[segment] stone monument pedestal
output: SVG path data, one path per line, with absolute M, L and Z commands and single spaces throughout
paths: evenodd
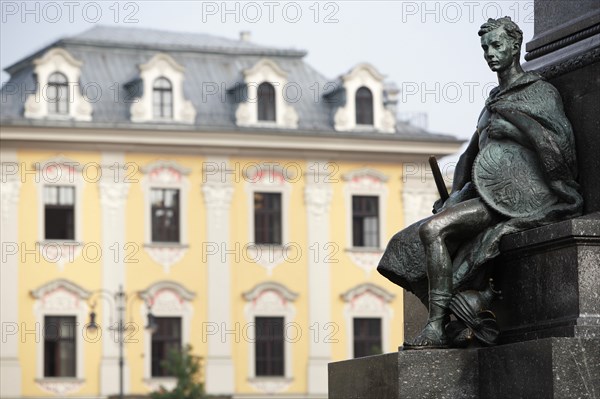
M 402 351 L 329 364 L 329 399 L 461 399 L 552 398 L 556 399 L 597 398 L 600 393 L 600 339 L 560 338 L 547 338 L 537 340 L 476 349 L 465 349 Z
M 329 364 L 329 397 L 342 399 L 471 398 L 501 399 L 510 398 L 600 398 L 600 212 L 578 218 L 530 230 L 504 237 L 501 243 L 502 255 L 496 265 L 495 284 L 502 292 L 502 298 L 493 305 L 501 328 L 500 345 L 473 349 L 422 350 L 404 351 L 338 362 Z

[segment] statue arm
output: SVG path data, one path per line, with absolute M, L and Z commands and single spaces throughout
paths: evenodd
M 479 151 L 479 136 L 478 132 L 475 132 L 471 139 L 467 148 L 460 157 L 458 162 L 455 168 L 452 189 L 449 197 L 444 203 L 440 198 L 433 204 L 433 213 L 435 214 L 448 207 L 469 199 L 473 197 L 474 187 L 470 183 L 471 181 L 472 169 L 474 161 Z
M 460 157 L 458 162 L 455 168 L 452 189 L 451 194 L 460 191 L 466 184 L 472 180 L 472 169 L 474 161 L 479 151 L 479 135 L 476 131 L 472 137 L 467 148 Z

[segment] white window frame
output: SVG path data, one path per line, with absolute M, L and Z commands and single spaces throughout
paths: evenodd
M 42 57 L 38 58 L 33 61 L 34 71 L 37 81 L 36 93 L 30 95 L 27 99 L 24 106 L 24 114 L 25 118 L 38 119 L 42 119 L 46 118 L 60 120 L 71 119 L 79 121 L 92 121 L 92 107 L 90 102 L 81 94 L 79 84 L 81 72 L 82 62 L 75 59 L 69 52 L 62 48 L 53 48 L 44 53 Z M 68 110 L 68 114 L 53 114 L 49 112 L 46 92 L 48 85 L 48 79 L 54 72 L 58 72 L 62 74 L 67 78 L 69 98 Z
M 381 319 L 382 347 L 383 354 L 388 350 L 390 342 L 390 328 L 394 313 L 390 304 L 395 296 L 381 287 L 371 283 L 363 283 L 352 288 L 341 295 L 342 300 L 345 302 L 343 310 L 346 326 L 347 342 L 346 349 L 350 359 L 354 359 L 354 318 L 377 318 Z
M 55 263 L 59 270 L 63 270 L 65 263 L 78 257 L 84 244 L 82 235 L 83 199 L 84 184 L 82 166 L 79 162 L 60 155 L 41 162 L 33 163 L 36 170 L 36 183 L 38 195 L 37 203 L 38 213 L 38 248 L 43 256 L 48 262 Z M 57 186 L 72 187 L 74 191 L 74 240 L 46 239 L 45 234 L 45 190 L 46 186 Z
M 141 182 L 144 195 L 144 248 L 154 261 L 162 266 L 165 273 L 169 273 L 171 266 L 180 261 L 185 254 L 188 248 L 188 213 L 189 179 L 190 169 L 184 167 L 172 161 L 162 160 L 158 160 L 147 165 L 141 168 L 143 175 Z M 179 243 L 161 242 L 152 242 L 152 208 L 151 195 L 152 189 L 175 189 L 179 190 Z
M 367 168 L 362 168 L 345 173 L 342 177 L 344 184 L 344 189 L 346 212 L 346 248 L 352 251 L 359 252 L 364 252 L 381 251 L 385 243 L 386 233 L 387 207 L 387 202 L 388 190 L 385 184 L 388 180 L 387 176 L 373 169 Z M 370 196 L 378 198 L 379 213 L 378 218 L 379 235 L 378 239 L 379 243 L 378 247 L 354 247 L 353 242 L 353 211 L 352 202 L 354 196 Z
M 89 311 L 86 300 L 90 297 L 91 293 L 74 283 L 64 279 L 58 279 L 49 282 L 32 291 L 31 294 L 34 299 L 33 311 L 36 322 L 36 333 L 40 334 L 36 342 L 36 354 L 35 379 L 36 385 L 43 390 L 58 395 L 66 395 L 79 390 L 85 383 L 84 362 L 85 342 L 84 338 L 86 334 L 85 327 L 88 321 Z M 76 323 L 75 327 L 76 343 L 76 377 L 44 377 L 44 332 L 46 316 L 58 316 L 75 317 Z
M 132 122 L 140 123 L 153 121 L 162 122 L 176 122 L 188 124 L 194 124 L 197 112 L 191 101 L 185 99 L 183 88 L 183 83 L 185 75 L 185 68 L 174 60 L 170 55 L 163 53 L 158 53 L 152 57 L 149 61 L 143 64 L 139 65 L 141 82 L 143 86 L 142 95 L 133 102 L 130 109 L 131 119 Z M 163 118 L 155 118 L 153 111 L 153 88 L 155 80 L 163 76 L 170 81 L 172 86 L 172 118 L 167 119 Z
M 148 305 L 150 305 L 153 317 L 177 317 L 181 318 L 181 339 L 182 349 L 190 343 L 191 333 L 191 325 L 193 313 L 193 306 L 192 302 L 196 294 L 177 282 L 171 281 L 159 281 L 149 287 L 145 290 L 139 293 L 140 298 L 144 300 L 144 303 L 140 305 L 140 314 L 141 318 L 146 324 L 148 313 Z M 168 389 L 173 389 L 177 382 L 176 377 L 153 377 L 151 369 L 152 337 L 151 332 L 144 328 L 143 336 L 144 338 L 144 362 L 143 381 L 146 386 L 152 391 L 158 390 L 161 385 Z
M 248 222 L 248 257 L 267 270 L 268 275 L 271 275 L 273 270 L 285 260 L 289 242 L 289 213 L 290 199 L 292 187 L 290 183 L 291 176 L 287 173 L 287 170 L 277 165 L 269 164 L 256 164 L 256 167 L 246 167 L 245 174 L 248 210 L 249 217 Z M 254 193 L 279 193 L 281 196 L 281 245 L 271 244 L 255 244 L 255 225 L 254 202 Z
M 293 383 L 293 361 L 292 340 L 295 338 L 286 336 L 287 327 L 292 328 L 296 313 L 293 303 L 299 295 L 278 282 L 263 282 L 255 286 L 250 290 L 242 294 L 245 301 L 244 313 L 246 320 L 249 324 L 244 328 L 244 334 L 248 344 L 248 383 L 259 391 L 270 395 L 283 391 Z M 284 321 L 284 376 L 256 376 L 256 330 L 255 321 L 256 317 L 283 317 Z M 296 323 L 296 330 L 300 329 Z

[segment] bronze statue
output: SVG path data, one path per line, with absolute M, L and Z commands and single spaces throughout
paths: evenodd
M 428 322 L 418 336 L 404 344 L 405 349 L 430 349 L 466 345 L 473 336 L 488 346 L 496 342 L 498 331 L 494 315 L 487 310 L 495 292 L 488 282 L 490 267 L 481 267 L 499 255 L 499 239 L 504 235 L 581 215 L 582 199 L 578 191 L 574 139 L 571 126 L 564 113 L 561 99 L 557 90 L 536 73 L 524 72 L 520 64 L 522 30 L 508 17 L 487 20 L 479 30 L 484 57 L 490 69 L 497 73 L 499 85 L 492 90 L 478 121 L 476 131 L 456 167 L 451 193 L 447 200 L 434 203 L 434 215 L 399 232 L 391 240 L 378 267 L 380 273 L 395 283 L 416 294 L 429 309 Z M 450 313 L 455 315 L 457 321 L 450 323 Z

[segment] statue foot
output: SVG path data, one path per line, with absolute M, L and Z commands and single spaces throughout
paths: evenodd
M 444 331 L 434 327 L 429 323 L 428 323 L 420 334 L 414 338 L 410 341 L 403 344 L 403 350 L 424 349 L 444 349 L 449 348 L 448 340 Z

